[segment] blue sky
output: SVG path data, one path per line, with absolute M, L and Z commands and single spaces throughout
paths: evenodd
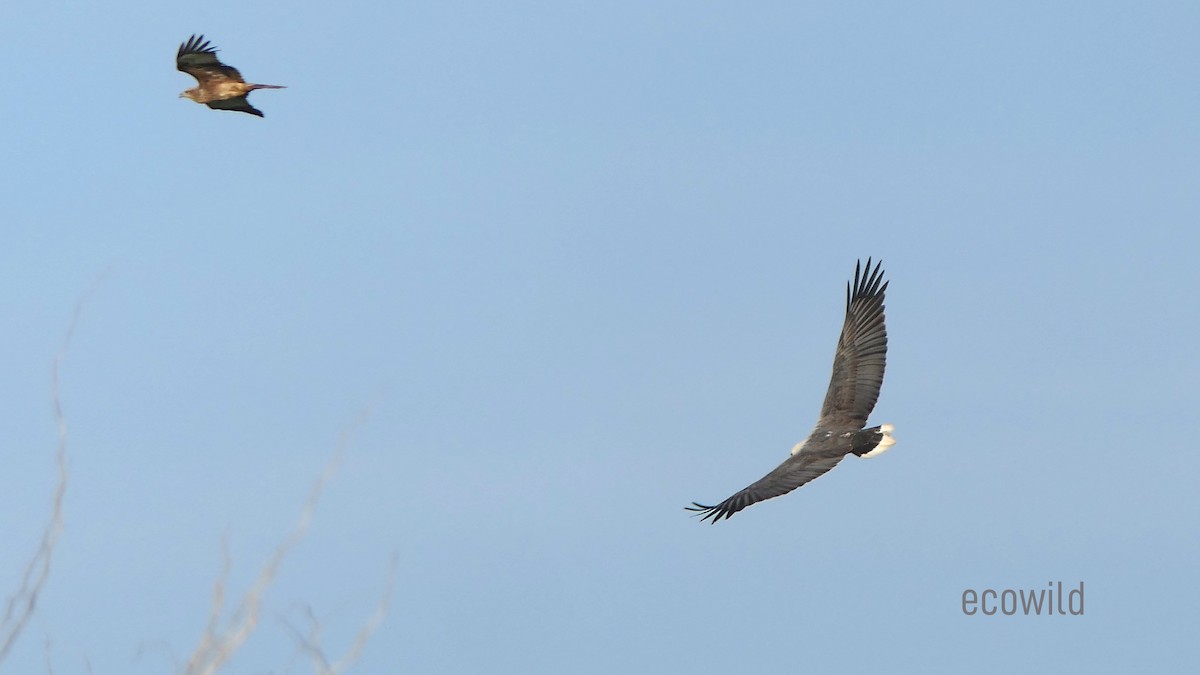
M 1190 3 L 465 3 L 54 3 L 13 0 L 0 7 L 0 42 L 8 67 L 0 160 L 0 301 L 8 326 L 1 334 L 0 598 L 14 588 L 45 524 L 55 477 L 50 368 L 77 299 L 105 269 L 62 367 L 62 397 L 71 436 L 65 532 L 36 615 L 0 672 L 76 672 L 163 673 L 200 641 L 228 537 L 231 593 L 243 592 L 289 529 L 342 431 L 370 404 L 312 524 L 267 595 L 261 626 L 226 673 L 310 672 L 289 629 L 311 605 L 331 656 L 342 654 L 383 593 L 392 555 L 398 568 L 392 607 L 354 673 L 713 673 L 745 670 L 836 672 L 1182 671 L 1189 662 L 1200 555 L 1195 437 L 1200 135 L 1200 10 Z M 899 444 L 877 460 L 850 459 L 819 481 L 711 527 L 687 516 L 684 504 L 721 500 L 773 468 L 812 427 L 827 383 L 847 279 L 865 256 L 882 257 L 888 277 L 889 368 L 872 423 L 894 422 Z M 193 81 L 172 67 L 177 44 L 201 31 L 252 81 L 289 86 L 252 95 L 266 118 L 216 111 L 176 98 Z M 1086 582 L 1084 617 L 965 617 L 959 606 L 964 589 L 1035 589 Z

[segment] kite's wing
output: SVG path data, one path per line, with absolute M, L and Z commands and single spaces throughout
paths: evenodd
M 189 74 L 196 78 L 201 88 L 205 88 L 217 83 L 227 81 L 240 82 L 245 82 L 238 70 L 220 62 L 216 55 L 217 50 L 202 36 L 192 35 L 186 43 L 181 44 L 177 53 L 177 69 Z
M 264 116 L 262 112 L 249 104 L 246 95 L 234 98 L 210 101 L 206 103 L 210 108 L 224 110 L 240 111 L 255 115 L 260 117 Z

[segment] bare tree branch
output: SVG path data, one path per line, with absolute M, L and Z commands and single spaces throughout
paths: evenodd
M 339 674 L 359 659 L 370 639 L 389 611 L 394 590 L 398 566 L 398 558 L 394 553 L 390 561 L 385 589 L 378 606 L 361 628 L 351 649 L 328 671 L 330 675 Z
M 43 654 L 47 675 L 54 675 L 54 671 L 52 661 L 52 639 L 48 633 L 45 637 L 43 647 Z
M 263 596 L 276 579 L 280 566 L 292 549 L 301 542 L 306 535 L 325 487 L 339 469 L 350 438 L 369 418 L 373 409 L 369 405 L 339 436 L 335 453 L 315 482 L 303 507 L 299 518 L 291 533 L 275 550 L 271 557 L 261 570 L 255 583 L 246 593 L 231 617 L 222 626 L 221 617 L 230 563 L 226 545 L 224 569 L 215 586 L 208 625 L 198 645 L 187 662 L 184 671 L 185 675 L 212 675 L 218 672 L 257 628 Z
M 106 270 L 97 276 L 76 303 L 64 338 L 51 366 L 51 393 L 58 438 L 55 456 L 58 472 L 58 477 L 51 503 L 51 513 L 38 547 L 24 569 L 19 587 L 6 601 L 4 614 L 0 621 L 0 664 L 4 661 L 36 610 L 38 598 L 47 581 L 53 556 L 64 526 L 63 509 L 69 476 L 66 450 L 68 437 L 68 431 L 62 406 L 59 374 L 61 364 L 68 351 L 84 308 L 108 274 Z
M 310 627 L 307 636 L 293 626 L 289 626 L 299 644 L 301 651 L 309 655 L 313 662 L 315 675 L 340 675 L 358 660 L 370 639 L 387 614 L 393 593 L 398 565 L 397 557 L 393 555 L 390 561 L 385 590 L 376 609 L 359 630 L 354 643 L 344 656 L 335 663 L 330 662 L 321 645 L 320 633 L 322 626 L 309 605 L 303 607 Z

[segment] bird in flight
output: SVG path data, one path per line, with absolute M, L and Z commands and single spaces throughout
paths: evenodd
M 216 55 L 217 50 L 202 36 L 193 35 L 177 50 L 177 69 L 195 77 L 199 86 L 183 91 L 180 98 L 187 98 L 215 109 L 237 111 L 263 117 L 263 113 L 248 103 L 247 96 L 250 92 L 259 89 L 280 89 L 284 86 L 246 83 L 237 69 L 220 62 Z
M 709 506 L 696 503 L 686 509 L 714 523 L 758 502 L 783 495 L 830 471 L 848 454 L 869 458 L 883 453 L 895 443 L 892 424 L 863 429 L 877 401 L 884 375 L 887 345 L 884 311 L 884 295 L 888 285 L 877 262 L 873 270 L 869 258 L 864 269 L 857 263 L 853 284 L 847 284 L 846 316 L 835 354 L 831 381 L 816 425 L 809 437 L 791 450 L 791 456 L 764 477 L 716 505 Z

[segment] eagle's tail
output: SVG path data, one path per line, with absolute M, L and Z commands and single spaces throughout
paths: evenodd
M 862 458 L 869 458 L 877 456 L 887 451 L 896 441 L 892 434 L 894 427 L 890 423 L 857 432 L 851 438 L 852 452 Z
M 250 91 L 261 89 L 277 89 L 286 88 L 286 86 L 275 85 L 259 84 L 250 84 L 247 90 Z

